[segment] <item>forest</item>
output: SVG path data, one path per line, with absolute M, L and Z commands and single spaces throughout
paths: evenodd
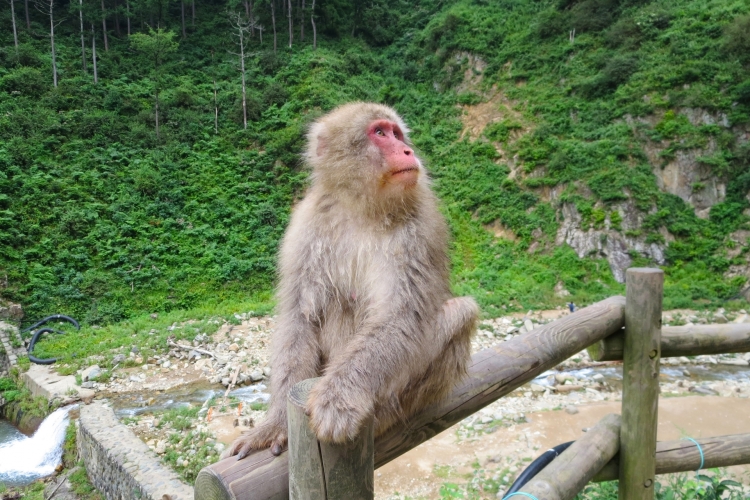
M 271 302 L 277 249 L 294 203 L 305 191 L 307 173 L 300 156 L 305 126 L 338 104 L 357 99 L 392 105 L 405 117 L 420 155 L 425 158 L 452 232 L 452 283 L 455 293 L 475 296 L 486 314 L 594 301 L 624 291 L 613 263 L 613 247 L 629 265 L 658 265 L 666 271 L 665 308 L 732 305 L 744 296 L 750 276 L 750 2 L 746 0 L 253 0 L 6 0 L 0 23 L 0 296 L 23 304 L 28 322 L 51 313 L 69 314 L 89 324 L 107 324 L 142 314 L 178 310 L 245 297 Z M 688 179 L 677 187 L 668 183 L 673 169 Z

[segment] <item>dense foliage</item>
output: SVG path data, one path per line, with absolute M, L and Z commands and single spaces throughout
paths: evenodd
M 750 4 L 745 0 L 562 0 L 538 2 L 529 0 L 383 1 L 319 0 L 316 5 L 317 49 L 312 49 L 311 0 L 305 2 L 303 42 L 297 1 L 293 2 L 291 49 L 284 3 L 274 0 L 278 50 L 274 51 L 270 1 L 255 0 L 252 15 L 263 28 L 263 42 L 255 29 L 246 46 L 248 128 L 244 129 L 237 39 L 225 12 L 245 12 L 245 5 L 202 0 L 193 3 L 107 0 L 108 50 L 104 50 L 99 2 L 83 2 L 87 69 L 82 68 L 78 3 L 57 0 L 55 42 L 59 86 L 53 87 L 48 17 L 32 9 L 27 29 L 23 2 L 15 1 L 19 46 L 14 47 L 9 7 L 0 16 L 0 273 L 4 296 L 24 303 L 29 320 L 53 311 L 71 314 L 90 323 L 112 322 L 139 313 L 175 310 L 245 295 L 263 296 L 273 287 L 276 250 L 294 201 L 304 188 L 306 175 L 299 158 L 305 124 L 337 104 L 352 100 L 372 100 L 392 104 L 408 119 L 416 144 L 428 162 L 454 234 L 454 290 L 476 296 L 486 312 L 561 304 L 552 289 L 561 282 L 580 303 L 623 292 L 601 256 L 579 259 L 569 247 L 553 245 L 561 219 L 559 202 L 573 203 L 589 225 L 618 224 L 612 205 L 630 198 L 646 217 L 641 232 L 657 243 L 665 230 L 676 239 L 667 246 L 667 307 L 734 298 L 746 280 L 723 277 L 730 265 L 745 258 L 726 256 L 727 235 L 746 225 L 750 179 L 750 147 L 726 126 L 691 124 L 679 110 L 694 107 L 724 117 L 736 129 L 750 122 Z M 702 220 L 684 200 L 659 190 L 644 148 L 647 143 L 668 145 L 661 155 L 667 160 L 679 150 L 700 148 L 710 141 L 718 145 L 713 155 L 699 159 L 727 184 L 727 197 Z M 513 115 L 488 125 L 477 139 L 463 133 L 462 109 L 483 102 L 500 92 L 512 103 Z M 495 237 L 484 227 L 497 221 L 514 234 L 516 241 Z M 96 29 L 98 83 L 93 82 L 90 26 Z M 161 33 L 177 46 L 156 55 L 153 38 Z M 499 149 L 518 159 L 523 174 L 515 177 Z M 542 194 L 555 185 L 563 189 L 556 203 Z M 159 102 L 160 135 L 155 132 L 155 99 Z M 128 14 L 134 35 L 125 34 Z M 635 264 L 649 264 L 636 254 Z

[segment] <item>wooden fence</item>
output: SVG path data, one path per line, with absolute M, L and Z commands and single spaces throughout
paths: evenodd
M 520 492 L 540 500 L 565 500 L 573 498 L 587 482 L 620 479 L 620 500 L 653 499 L 655 474 L 721 466 L 750 463 L 750 434 L 697 440 L 701 448 L 691 441 L 656 443 L 659 361 L 661 357 L 750 351 L 750 324 L 661 328 L 663 273 L 657 269 L 628 269 L 626 297 L 612 297 L 473 355 L 466 377 L 443 402 L 429 407 L 373 441 L 371 425 L 366 427 L 357 441 L 340 447 L 317 442 L 309 429 L 302 407 L 311 381 L 296 385 L 289 397 L 289 449 L 277 457 L 263 449 L 238 462 L 233 456 L 203 469 L 195 481 L 195 500 L 338 499 L 371 499 L 373 495 L 373 471 L 588 347 L 594 360 L 623 359 L 622 416 L 608 415 L 529 482 Z

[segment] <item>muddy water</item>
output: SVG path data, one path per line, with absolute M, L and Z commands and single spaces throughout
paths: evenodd
M 376 471 L 376 498 L 385 499 L 394 493 L 437 498 L 440 485 L 446 480 L 435 474 L 435 466 L 449 466 L 458 474 L 472 471 L 471 463 L 477 461 L 488 470 L 495 468 L 500 470 L 525 458 L 534 458 L 554 445 L 580 438 L 582 429 L 592 427 L 608 413 L 620 413 L 621 402 L 605 402 L 578 406 L 579 413 L 571 415 L 561 410 L 528 414 L 530 423 L 512 426 L 472 440 L 458 442 L 454 426 Z M 739 433 L 750 433 L 750 399 L 726 398 L 711 396 L 689 396 L 677 398 L 661 398 L 659 404 L 658 440 L 673 440 L 688 437 L 697 438 Z M 750 484 L 750 466 L 740 466 L 727 469 L 746 484 Z

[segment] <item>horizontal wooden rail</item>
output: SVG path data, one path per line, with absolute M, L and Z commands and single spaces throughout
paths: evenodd
M 583 488 L 618 452 L 620 443 L 620 434 L 621 416 L 616 414 L 609 414 L 601 420 L 582 437 L 575 442 L 534 477 L 519 490 L 541 500 L 569 500 L 575 497 Z
M 746 464 L 750 464 L 750 434 L 729 435 L 696 439 L 703 451 L 704 457 L 703 469 Z M 656 450 L 656 474 L 662 474 L 697 470 L 701 463 L 700 453 L 697 446 L 690 440 L 684 439 L 682 440 L 657 442 Z M 619 455 L 605 465 L 599 473 L 594 476 L 593 481 L 598 482 L 617 480 L 619 471 Z
M 622 329 L 624 322 L 625 297 L 615 296 L 580 310 L 572 314 L 478 353 L 472 356 L 467 375 L 444 401 L 425 409 L 402 425 L 393 428 L 375 440 L 375 467 L 380 467 L 529 381 L 594 343 Z M 261 450 L 239 461 L 231 457 L 203 469 L 195 481 L 195 500 L 234 500 L 240 498 L 244 500 L 288 499 L 288 460 L 286 451 L 276 458 L 267 450 Z
M 668 327 L 663 327 L 661 333 L 661 350 L 660 357 L 671 357 L 750 352 L 750 322 L 740 324 L 699 325 Z M 597 342 L 588 348 L 589 356 L 596 361 L 610 361 L 623 359 L 625 333 L 622 331 Z

